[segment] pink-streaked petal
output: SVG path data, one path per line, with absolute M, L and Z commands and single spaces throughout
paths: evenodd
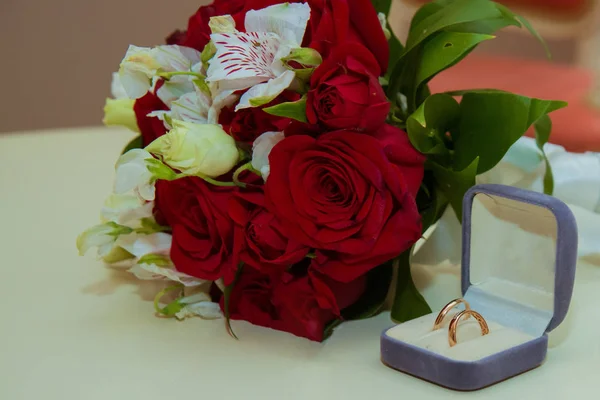
M 280 44 L 280 40 L 277 35 L 270 33 L 253 33 L 212 34 L 211 38 L 217 50 L 216 55 L 210 60 L 206 82 L 219 82 L 219 90 L 242 90 L 275 77 L 271 67 Z

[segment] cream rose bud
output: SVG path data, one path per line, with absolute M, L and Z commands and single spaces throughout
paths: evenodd
M 252 166 L 254 169 L 260 172 L 265 183 L 270 173 L 269 155 L 274 146 L 285 138 L 283 132 L 265 132 L 255 140 L 253 145 Z
M 107 126 L 123 126 L 135 132 L 139 132 L 136 116 L 134 110 L 134 106 L 135 100 L 126 98 L 118 99 L 113 99 L 107 98 L 104 110 L 104 116 L 103 123 Z
M 173 168 L 178 170 L 187 175 L 202 175 L 214 178 L 229 172 L 239 162 L 239 152 L 233 138 L 226 133 L 220 126 L 209 124 L 199 124 L 174 120 L 173 127 L 167 134 L 160 137 L 146 147 L 147 151 L 162 158 L 163 162 Z

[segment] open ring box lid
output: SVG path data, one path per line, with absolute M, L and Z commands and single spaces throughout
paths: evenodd
M 547 334 L 559 325 L 566 316 L 572 295 L 577 257 L 577 227 L 571 210 L 558 199 L 538 193 L 501 185 L 480 185 L 471 189 L 464 198 L 463 213 L 462 291 L 472 310 L 479 312 L 488 322 L 490 333 L 482 337 L 480 326 L 474 318 L 462 319 L 457 330 L 457 344 L 451 348 L 448 339 L 449 323 L 453 316 L 463 310 L 463 304 L 455 308 L 446 316 L 443 327 L 433 332 L 433 326 L 438 312 L 384 330 L 381 337 L 381 355 L 383 363 L 393 368 L 451 389 L 462 390 L 477 390 L 539 366 L 546 357 L 548 343 Z

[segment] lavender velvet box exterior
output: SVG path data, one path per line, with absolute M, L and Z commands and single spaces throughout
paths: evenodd
M 381 336 L 381 359 L 384 364 L 395 369 L 451 389 L 467 391 L 476 390 L 486 387 L 537 367 L 546 359 L 548 343 L 547 333 L 557 327 L 566 317 L 572 296 L 577 258 L 577 228 L 573 214 L 565 204 L 556 198 L 539 193 L 502 185 L 479 185 L 472 188 L 465 196 L 463 204 L 462 292 L 464 296 L 471 286 L 471 248 L 472 210 L 475 197 L 479 194 L 486 194 L 545 208 L 555 217 L 557 226 L 556 249 L 554 271 L 554 308 L 552 317 L 543 334 L 530 341 L 509 349 L 475 361 L 458 361 L 388 336 L 387 332 L 394 327 L 385 330 Z M 492 310 L 499 305 L 474 304 L 471 300 L 471 307 L 477 310 L 478 306 Z M 514 309 L 510 313 L 504 312 L 504 319 L 511 315 L 517 316 Z

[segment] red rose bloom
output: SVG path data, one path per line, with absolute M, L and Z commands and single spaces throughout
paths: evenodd
M 223 277 L 227 285 L 233 280 L 234 272 L 232 261 L 233 233 L 233 223 L 228 214 L 227 208 L 229 200 L 236 189 L 229 187 L 220 187 L 209 184 L 199 178 L 190 177 L 171 181 L 158 180 L 156 186 L 156 213 L 172 228 L 173 242 L 171 248 L 171 258 L 177 270 L 200 279 L 215 280 Z
M 389 50 L 388 43 L 375 10 L 370 0 L 307 0 L 311 10 L 311 18 L 309 22 L 304 44 L 317 50 L 326 58 L 332 50 L 343 43 L 354 42 L 361 43 L 375 56 L 382 72 L 387 70 L 389 59 Z
M 134 111 L 136 116 L 137 124 L 140 130 L 142 138 L 142 142 L 144 147 L 148 145 L 159 137 L 165 134 L 167 130 L 163 122 L 159 118 L 153 117 L 148 117 L 148 114 L 154 111 L 164 110 L 168 110 L 168 108 L 154 93 L 148 92 L 148 93 L 134 102 Z
M 269 107 L 285 102 L 290 102 L 298 100 L 300 96 L 294 92 L 286 91 L 276 99 L 269 103 L 261 107 L 255 107 L 243 109 L 236 112 L 234 111 L 235 107 L 223 109 L 220 114 L 219 121 L 225 131 L 231 135 L 236 141 L 251 144 L 261 135 L 266 132 L 279 132 L 284 130 L 291 122 L 290 118 L 279 117 L 266 113 L 263 109 Z
M 271 173 L 265 187 L 267 206 L 279 219 L 286 234 L 307 246 L 317 249 L 317 257 L 311 267 L 325 275 L 342 282 L 350 282 L 375 267 L 397 256 L 417 241 L 421 234 L 420 216 L 416 204 L 415 197 L 422 180 L 424 157 L 412 147 L 405 132 L 393 127 L 386 125 L 373 135 L 342 131 L 323 134 L 316 139 L 309 136 L 290 136 L 276 145 L 269 155 Z
M 362 45 L 350 43 L 335 49 L 331 54 L 315 71 L 311 79 L 311 88 L 308 94 L 306 111 L 308 122 L 312 124 L 320 124 L 329 130 L 352 129 L 374 131 L 383 125 L 389 112 L 390 105 L 378 80 L 381 71 L 374 56 Z
M 211 17 L 225 15 L 235 15 L 241 12 L 245 6 L 246 0 L 215 0 L 212 4 L 200 7 L 196 13 L 189 19 L 187 32 L 183 34 L 175 32 L 169 36 L 170 44 L 177 44 L 197 49 L 198 51 L 202 51 L 206 45 L 210 40 L 211 31 L 208 25 Z M 239 18 L 235 20 L 238 24 L 238 31 L 243 25 L 243 16 L 240 23 Z
M 316 341 L 322 341 L 324 337 L 323 333 L 327 324 L 335 319 L 339 318 L 339 310 L 348 307 L 358 300 L 364 291 L 366 281 L 362 278 L 348 284 L 337 284 L 330 287 L 327 282 L 313 276 L 306 276 L 295 278 L 288 274 L 265 274 L 250 268 L 244 268 L 231 293 L 229 304 L 230 318 L 236 320 L 244 320 L 257 325 L 287 332 Z M 221 299 L 221 306 L 224 310 L 224 299 Z
M 309 252 L 309 248 L 289 238 L 282 233 L 278 222 L 272 214 L 266 210 L 264 202 L 264 194 L 258 190 L 253 192 L 240 192 L 233 196 L 230 203 L 229 212 L 235 224 L 234 233 L 234 244 L 235 264 L 241 261 L 250 266 L 265 272 L 282 271 L 287 267 L 303 260 Z

